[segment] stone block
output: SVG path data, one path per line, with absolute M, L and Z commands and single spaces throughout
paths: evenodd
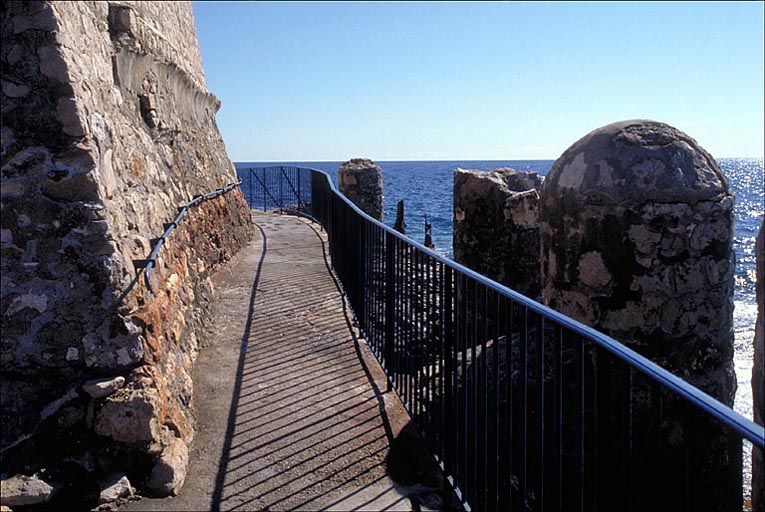
M 87 394 L 96 399 L 105 397 L 113 393 L 124 386 L 125 382 L 125 378 L 122 376 L 118 376 L 113 378 L 107 378 L 90 380 L 83 383 L 83 389 Z
M 100 488 L 101 488 L 99 501 L 101 504 L 114 502 L 122 498 L 133 496 L 133 489 L 126 475 L 120 473 L 116 473 L 107 476 L 99 481 Z
M 138 390 L 132 387 L 121 389 L 107 398 L 105 403 L 96 416 L 95 431 L 98 435 L 108 437 L 116 441 L 127 443 L 154 443 L 159 442 L 161 433 L 160 424 L 160 416 L 162 408 L 162 401 L 159 392 L 154 387 L 146 387 Z
M 189 455 L 187 445 L 180 439 L 173 436 L 168 436 L 170 437 L 159 458 L 152 470 L 150 478 L 147 485 L 149 489 L 161 495 L 177 495 L 180 491 L 185 481 Z

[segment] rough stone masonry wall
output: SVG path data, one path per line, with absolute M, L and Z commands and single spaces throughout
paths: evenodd
M 198 335 L 207 315 L 212 294 L 210 274 L 252 236 L 247 205 L 238 189 L 195 207 L 165 243 L 154 273 L 157 296 L 149 294 L 136 263 L 150 254 L 152 238 L 160 236 L 182 203 L 237 179 L 214 120 L 220 103 L 206 89 L 191 5 L 186 2 L 6 2 L 2 12 L 2 347 L 2 471 L 31 471 L 66 456 L 93 475 L 121 470 L 160 493 L 175 492 L 182 480 L 184 450 L 193 439 L 191 368 L 198 349 Z M 97 377 L 112 385 L 104 392 L 85 392 L 82 383 Z M 181 463 L 168 473 L 165 461 L 173 457 Z
M 454 260 L 537 301 L 540 293 L 539 262 L 538 190 L 543 181 L 535 172 L 526 172 L 509 169 L 497 169 L 489 172 L 459 169 L 454 172 L 454 216 L 453 239 Z

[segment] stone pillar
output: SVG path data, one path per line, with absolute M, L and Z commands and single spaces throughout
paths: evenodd
M 519 171 L 512 169 L 496 169 L 489 172 L 459 169 L 454 171 L 454 209 L 453 240 L 454 260 L 533 299 L 539 299 L 539 260 L 538 189 L 543 181 L 536 173 Z
M 755 251 L 756 255 L 757 280 L 756 285 L 756 299 L 758 307 L 758 314 L 755 326 L 754 349 L 754 362 L 752 378 L 754 421 L 760 425 L 764 425 L 765 415 L 765 267 L 765 217 L 763 217 L 759 234 L 757 238 Z M 765 511 L 765 463 L 763 459 L 763 451 L 753 447 L 752 459 L 753 463 L 752 480 L 752 511 L 757 512 Z
M 339 190 L 363 211 L 377 220 L 383 221 L 383 204 L 382 173 L 381 168 L 370 159 L 354 158 L 340 165 L 338 173 Z
M 726 404 L 732 404 L 736 386 L 733 364 L 732 299 L 734 263 L 733 248 L 733 200 L 726 178 L 712 157 L 687 135 L 667 125 L 653 121 L 638 120 L 615 123 L 593 131 L 572 145 L 554 164 L 546 178 L 540 194 L 542 297 L 548 306 L 608 334 Z M 698 429 L 696 466 L 703 468 L 695 490 L 700 503 L 719 504 L 724 500 L 724 476 L 728 466 L 725 439 L 720 432 L 693 416 Z M 682 424 L 678 417 L 682 409 L 668 398 L 665 404 L 665 426 L 675 434 L 664 432 L 667 462 L 663 467 L 668 476 L 678 473 L 673 465 L 673 439 L 682 439 Z M 646 404 L 647 389 L 633 393 L 634 430 L 644 427 L 637 411 Z M 599 364 L 598 386 L 616 388 L 609 364 Z M 599 439 L 607 445 L 610 440 L 617 446 L 620 440 L 603 438 L 612 428 L 599 430 Z M 619 402 L 614 392 L 605 400 Z

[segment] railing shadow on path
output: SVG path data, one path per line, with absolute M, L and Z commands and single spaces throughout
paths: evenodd
M 227 454 L 230 452 L 242 388 L 242 378 L 253 319 L 253 314 L 258 286 L 261 278 L 263 266 L 268 250 L 268 239 L 262 227 L 255 223 L 255 227 L 260 231 L 262 243 L 262 249 L 255 277 L 251 289 L 249 305 L 249 312 L 242 337 L 240 352 L 230 411 L 228 420 L 223 449 L 221 455 L 215 482 L 215 487 L 211 501 L 211 511 L 219 512 L 223 490 L 223 486 L 228 464 Z
M 358 332 L 358 324 L 353 315 L 349 310 L 347 301 L 343 299 L 343 311 L 347 327 L 353 338 L 355 352 L 368 380 L 374 391 L 378 406 L 390 445 L 390 450 L 386 458 L 386 466 L 388 473 L 393 480 L 404 485 L 426 484 L 430 488 L 436 488 L 439 495 L 436 499 L 427 492 L 409 497 L 415 510 L 420 510 L 423 505 L 429 505 L 429 510 L 435 502 L 444 510 L 463 510 L 448 483 L 442 480 L 441 470 L 424 445 L 413 422 L 407 417 L 405 425 L 394 432 L 386 408 L 385 395 L 397 401 L 392 389 L 380 390 L 380 384 L 387 386 L 387 378 L 382 371 L 375 379 L 370 363 L 378 365 L 374 355 L 365 344 L 367 355 L 362 354 L 362 345 Z M 339 292 L 344 294 L 342 286 L 332 268 L 327 256 L 329 250 L 323 238 L 316 232 L 323 244 L 325 264 Z M 370 500 L 361 506 L 370 504 Z
M 394 393 L 384 390 L 386 378 L 370 350 L 359 337 L 341 285 L 333 271 L 328 256 L 327 244 L 318 228 L 308 220 L 292 217 L 310 228 L 321 243 L 324 268 L 333 281 L 334 295 L 340 297 L 342 320 L 323 318 L 311 325 L 320 333 L 334 331 L 319 347 L 286 346 L 278 340 L 269 343 L 257 318 L 264 313 L 260 289 L 265 271 L 273 279 L 272 270 L 264 263 L 274 250 L 266 231 L 259 224 L 263 247 L 250 294 L 248 315 L 242 334 L 238 362 L 225 434 L 209 510 L 250 509 L 347 509 L 419 509 L 439 501 L 439 492 L 450 498 L 451 488 L 439 479 L 440 470 L 409 425 L 409 418 Z M 278 309 L 279 315 L 294 315 L 312 308 L 323 309 L 326 296 L 289 296 L 289 311 Z M 300 327 L 283 326 L 278 335 L 286 338 L 301 336 Z M 290 271 L 290 277 L 299 274 L 298 265 Z M 252 351 L 260 347 L 256 364 Z M 328 438 L 326 432 L 340 431 Z M 253 339 L 261 337 L 256 348 Z M 343 338 L 338 344 L 338 329 Z M 394 477 L 404 475 L 400 482 Z

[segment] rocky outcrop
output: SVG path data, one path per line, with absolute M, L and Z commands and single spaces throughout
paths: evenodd
M 755 423 L 763 425 L 765 421 L 765 217 L 763 217 L 755 248 L 757 273 L 756 280 L 756 299 L 758 307 L 758 313 L 755 328 L 752 382 L 753 410 Z M 765 511 L 765 463 L 763 451 L 753 446 L 752 451 L 753 468 L 752 473 L 752 511 Z
M 339 191 L 349 199 L 363 211 L 377 220 L 383 221 L 383 203 L 382 170 L 372 160 L 360 158 L 354 158 L 343 163 L 338 170 Z
M 139 487 L 148 478 L 152 465 L 178 440 L 188 445 L 194 438 L 191 369 L 198 350 L 198 337 L 213 299 L 210 275 L 252 236 L 248 209 L 239 190 L 199 203 L 166 241 L 153 274 L 155 294 L 143 285 L 142 264 L 180 205 L 237 179 L 214 120 L 220 102 L 206 89 L 191 5 L 185 2 L 36 2 L 5 3 L 2 13 L 2 290 L 1 294 L 3 387 L 0 443 L 4 472 L 19 467 L 49 466 L 61 458 L 76 459 L 94 479 L 119 471 L 137 475 Z
M 726 179 L 714 159 L 687 135 L 663 123 L 639 120 L 616 123 L 597 129 L 576 142 L 554 163 L 542 186 L 540 203 L 541 262 L 544 302 L 550 307 L 610 335 L 728 405 L 732 404 L 736 386 L 733 370 L 732 296 L 733 288 L 733 199 Z M 700 471 L 697 500 L 717 509 L 724 499 L 723 482 L 729 462 L 724 432 L 699 417 L 696 426 L 697 441 L 692 449 L 701 452 L 694 464 Z M 681 425 L 682 407 L 668 399 L 664 405 L 665 429 L 676 429 L 670 439 L 681 439 L 685 430 Z M 616 388 L 616 368 L 602 363 L 598 375 L 600 386 Z M 667 463 L 664 474 L 674 474 L 672 461 L 681 459 L 671 441 L 665 448 Z M 646 406 L 647 391 L 635 388 L 634 407 Z M 608 441 L 601 438 L 603 452 L 609 453 Z M 613 392 L 607 400 L 620 400 Z M 636 432 L 646 425 L 635 425 Z
M 454 172 L 454 216 L 453 239 L 454 260 L 535 300 L 539 298 L 539 253 L 538 190 L 543 181 L 536 173 L 505 169 L 496 169 L 489 172 L 459 169 Z

